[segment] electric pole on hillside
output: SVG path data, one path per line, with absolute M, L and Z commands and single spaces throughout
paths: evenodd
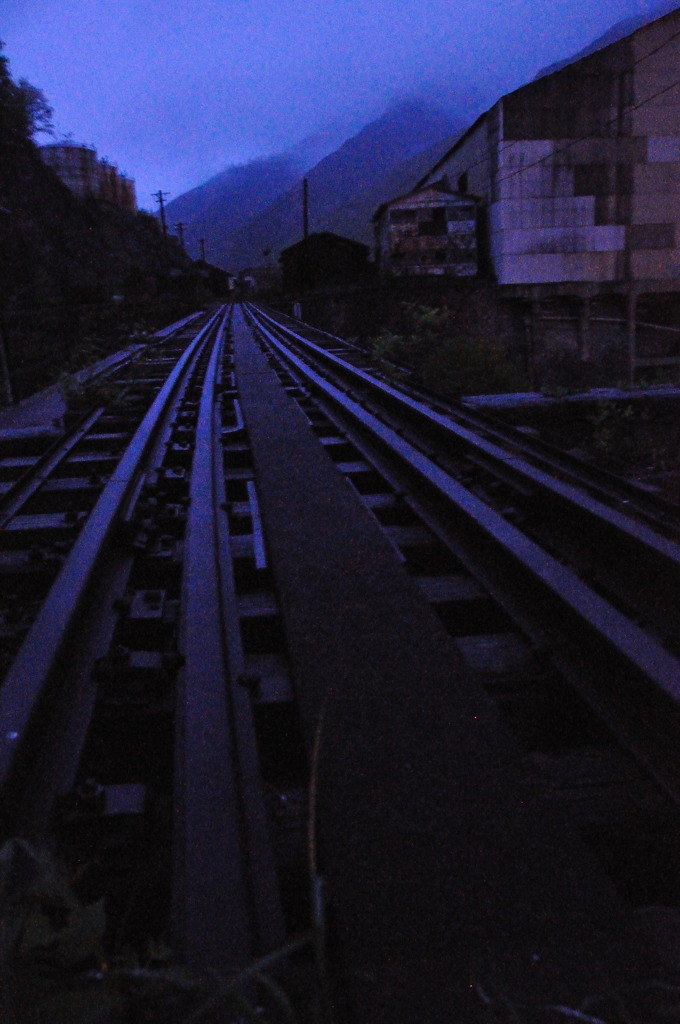
M 308 239 L 309 229 L 308 204 L 308 180 L 305 176 L 303 180 L 303 237 L 305 241 Z
M 302 280 L 303 290 L 307 290 L 311 284 L 311 271 L 309 253 L 309 211 L 308 180 L 305 176 L 303 180 L 303 232 L 302 255 Z
M 205 249 L 205 239 L 200 237 L 199 241 L 201 253 L 201 258 L 203 262 L 206 262 Z
M 179 236 L 180 244 L 184 251 L 184 222 L 178 222 L 175 226 Z
M 162 229 L 164 250 L 166 258 L 168 257 L 167 236 L 167 227 L 164 206 L 164 197 L 171 193 L 160 190 L 152 195 L 159 204 Z

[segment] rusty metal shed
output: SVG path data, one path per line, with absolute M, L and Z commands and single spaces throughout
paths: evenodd
M 382 277 L 395 277 L 411 275 L 444 275 L 466 277 L 475 276 L 478 270 L 477 219 L 477 201 L 475 197 L 451 190 L 448 179 L 444 177 L 438 181 L 382 204 L 373 217 L 376 241 L 376 260 Z

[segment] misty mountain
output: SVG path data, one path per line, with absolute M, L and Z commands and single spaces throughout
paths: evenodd
M 236 229 L 258 213 L 277 197 L 300 180 L 302 169 L 289 154 L 284 154 L 255 160 L 245 165 L 229 167 L 203 184 L 181 195 L 166 205 L 166 215 L 169 231 L 174 232 L 176 223 L 183 222 L 186 249 L 193 258 L 200 257 L 199 239 L 205 239 L 207 259 L 218 264 L 217 251 L 221 240 L 231 235 Z
M 365 119 L 355 119 L 339 119 L 301 140 L 288 151 L 288 155 L 300 171 L 306 171 L 312 168 L 325 157 L 335 151 L 349 138 L 361 130 L 365 123 Z
M 306 171 L 340 146 L 345 139 L 357 129 L 356 122 L 338 120 L 303 139 L 287 152 L 251 161 L 247 164 L 231 166 L 195 188 L 179 196 L 166 205 L 166 213 L 169 230 L 174 233 L 179 222 L 183 223 L 186 249 L 195 258 L 200 257 L 200 238 L 205 239 L 208 260 L 215 261 L 215 240 L 229 235 L 242 224 L 262 210 L 277 197 L 299 182 Z
M 307 173 L 309 188 L 310 231 L 330 230 L 369 242 L 371 233 L 370 217 L 379 203 L 408 188 L 429 165 L 433 145 L 440 143 L 438 156 L 458 127 L 451 116 L 421 100 L 407 100 L 395 105 L 318 162 Z M 188 251 L 197 255 L 197 238 L 205 237 L 207 259 L 230 270 L 262 263 L 268 251 L 275 260 L 282 249 L 302 237 L 302 184 L 305 150 L 308 155 L 315 145 L 325 145 L 334 135 L 331 130 L 304 142 L 289 153 L 231 168 L 167 205 L 168 224 L 184 221 Z
M 434 145 L 397 164 L 382 174 L 366 188 L 353 195 L 351 199 L 318 219 L 314 224 L 314 230 L 328 230 L 350 237 L 372 246 L 373 240 L 372 216 L 380 205 L 387 200 L 408 193 L 417 181 L 450 149 L 461 134 L 459 130 L 439 140 Z
M 649 11 L 643 15 L 627 18 L 616 23 L 602 35 L 573 56 L 554 63 L 540 70 L 535 77 L 537 79 L 554 72 L 605 47 L 630 34 L 646 24 L 676 9 L 679 5 L 679 0 L 662 0 L 651 6 Z

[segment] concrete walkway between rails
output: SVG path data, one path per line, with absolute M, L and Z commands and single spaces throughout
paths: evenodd
M 519 1004 L 565 1003 L 572 1006 L 588 995 L 629 983 L 646 968 L 636 958 L 629 917 L 583 848 L 528 781 L 521 751 L 500 720 L 481 684 L 465 670 L 456 647 L 358 495 L 334 465 L 294 400 L 286 393 L 237 308 L 234 319 L 235 363 L 239 396 L 250 441 L 267 543 L 280 597 L 295 686 L 311 750 L 317 728 L 321 728 L 318 786 L 320 859 L 327 882 L 330 941 L 338 953 L 353 1020 L 366 1024 L 449 1024 L 490 1019 L 475 986 Z
M 58 425 L 65 411 L 65 404 L 60 385 L 54 384 L 12 405 L 0 408 L 0 431 L 25 430 L 32 428 L 52 428 Z M 111 354 L 95 363 L 72 374 L 72 380 L 76 383 L 83 383 L 90 377 L 125 360 L 128 356 L 144 349 L 146 344 L 136 343 L 124 349 Z M 156 332 L 153 337 L 161 339 L 189 324 L 201 314 L 195 313 Z

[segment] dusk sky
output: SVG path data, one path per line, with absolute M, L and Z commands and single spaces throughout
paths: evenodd
M 87 142 L 136 180 L 139 206 L 153 210 L 152 192 L 161 188 L 175 197 L 230 165 L 282 150 L 336 119 L 365 124 L 401 95 L 426 94 L 446 108 L 457 105 L 455 93 L 470 95 L 470 121 L 503 93 L 528 81 L 542 67 L 579 50 L 621 18 L 648 13 L 655 5 L 647 0 L 422 0 L 141 0 L 0 0 L 0 34 L 14 79 L 24 77 L 42 90 L 53 107 L 57 138 L 71 133 L 74 142 Z

